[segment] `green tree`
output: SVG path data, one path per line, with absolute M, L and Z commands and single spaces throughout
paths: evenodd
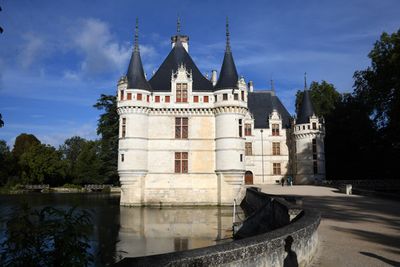
M 117 109 L 116 96 L 110 95 L 104 95 L 103 93 L 94 106 L 94 107 L 100 110 L 104 111 L 104 113 L 100 115 L 100 117 L 98 121 L 97 134 L 101 135 L 100 144 L 101 149 L 100 154 L 101 160 L 103 161 L 102 172 L 105 175 L 107 183 L 118 183 L 117 163 L 118 155 L 118 137 L 119 121 L 119 117 L 117 113 Z
M 87 141 L 82 148 L 82 150 L 77 157 L 75 169 L 76 177 L 73 182 L 80 184 L 86 184 L 91 183 L 100 184 L 105 182 L 105 177 L 102 173 L 103 167 L 104 169 L 104 164 L 100 157 L 101 149 L 99 141 Z
M 15 169 L 15 162 L 12 153 L 11 153 L 9 148 L 4 140 L 0 140 L 0 186 L 2 186 L 9 182 L 11 177 L 13 176 L 13 173 Z
M 384 32 L 376 43 L 371 51 L 368 55 L 371 60 L 371 66 L 364 70 L 355 72 L 354 76 L 355 82 L 354 86 L 355 90 L 355 95 L 369 107 L 370 114 L 379 129 L 381 134 L 390 146 L 396 149 L 399 157 L 400 145 L 400 28 L 397 32 L 390 34 Z
M 47 183 L 53 185 L 58 185 L 62 184 L 66 169 L 66 163 L 62 161 L 61 157 L 61 153 L 53 147 L 49 145 L 40 144 L 36 144 L 31 146 L 28 150 L 20 156 L 19 165 L 21 169 L 21 177 L 24 183 L 29 183 L 36 184 Z
M 0 112 L 0 128 L 4 126 L 4 121 L 2 119 L 2 115 Z
M 0 266 L 30 266 L 34 267 L 55 266 L 89 266 L 93 261 L 93 257 L 89 251 L 90 245 L 89 235 L 93 228 L 91 221 L 91 216 L 87 211 L 74 208 L 67 210 L 58 209 L 51 207 L 46 207 L 40 210 L 31 209 L 28 205 L 22 205 L 16 209 L 6 222 L 5 240 L 0 245 Z
M 19 157 L 24 153 L 33 145 L 41 144 L 40 143 L 40 142 L 34 135 L 30 134 L 23 133 L 16 137 L 16 138 L 12 152 L 17 161 L 18 159 L 19 161 Z
M 329 114 L 334 110 L 336 104 L 340 101 L 341 95 L 336 89 L 333 84 L 323 81 L 320 83 L 313 81 L 310 86 L 310 93 L 314 108 L 317 116 L 325 117 Z M 296 94 L 296 113 L 298 114 L 302 99 L 303 99 L 303 91 L 298 90 Z
M 62 154 L 62 159 L 66 161 L 67 167 L 66 174 L 68 180 L 65 182 L 70 182 L 75 179 L 77 178 L 76 164 L 79 156 L 82 151 L 83 148 L 88 141 L 85 139 L 78 136 L 74 136 L 70 138 L 65 140 L 64 144 L 59 147 L 59 150 Z

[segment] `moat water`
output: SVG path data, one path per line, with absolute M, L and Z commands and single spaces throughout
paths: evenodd
M 95 266 L 108 266 L 125 257 L 133 257 L 178 251 L 208 246 L 223 242 L 230 241 L 232 236 L 232 207 L 164 207 L 160 208 L 152 207 L 119 207 L 119 195 L 90 193 L 91 194 L 38 194 L 8 195 L 0 195 L 0 243 L 4 238 L 4 231 L 5 225 L 4 221 L 19 203 L 26 202 L 34 208 L 40 208 L 46 206 L 51 206 L 59 208 L 68 208 L 76 206 L 80 209 L 85 209 L 91 212 L 94 229 L 91 239 L 91 251 L 95 257 Z

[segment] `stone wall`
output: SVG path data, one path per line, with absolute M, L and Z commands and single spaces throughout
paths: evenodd
M 317 247 L 318 241 L 317 229 L 320 222 L 320 214 L 316 211 L 305 209 L 300 216 L 287 225 L 269 232 L 218 245 L 197 249 L 151 256 L 134 258 L 125 258 L 114 266 L 272 266 L 276 267 L 291 266 L 305 266 L 310 263 Z M 254 199 L 256 204 L 261 203 L 260 199 L 268 200 L 268 196 L 261 193 L 257 193 L 248 198 Z M 287 206 L 284 202 L 275 205 L 280 205 Z

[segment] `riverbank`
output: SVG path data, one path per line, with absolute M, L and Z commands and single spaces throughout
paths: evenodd
M 39 190 L 31 190 L 25 189 L 25 186 L 21 185 L 15 185 L 17 186 L 7 187 L 0 187 L 0 195 L 19 194 L 23 194 L 35 192 L 38 193 L 94 193 L 105 193 L 120 194 L 121 190 L 121 188 L 116 186 L 107 187 L 100 190 L 93 190 L 82 187 L 78 185 L 71 185 L 60 187 L 51 187 Z

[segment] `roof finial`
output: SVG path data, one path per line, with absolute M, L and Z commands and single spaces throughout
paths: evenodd
M 275 91 L 274 84 L 274 83 L 273 79 L 270 80 L 271 86 L 271 90 L 274 91 Z
M 179 13 L 178 12 L 177 21 L 177 35 L 180 35 L 181 25 Z
M 305 71 L 304 76 L 304 88 L 306 91 L 307 87 L 307 74 Z
M 135 34 L 134 43 L 134 52 L 139 52 L 138 37 L 138 25 L 139 21 L 138 23 L 138 18 L 136 18 Z
M 229 21 L 227 16 L 226 19 L 226 52 L 230 52 L 231 51 L 230 46 L 230 40 L 229 25 Z

